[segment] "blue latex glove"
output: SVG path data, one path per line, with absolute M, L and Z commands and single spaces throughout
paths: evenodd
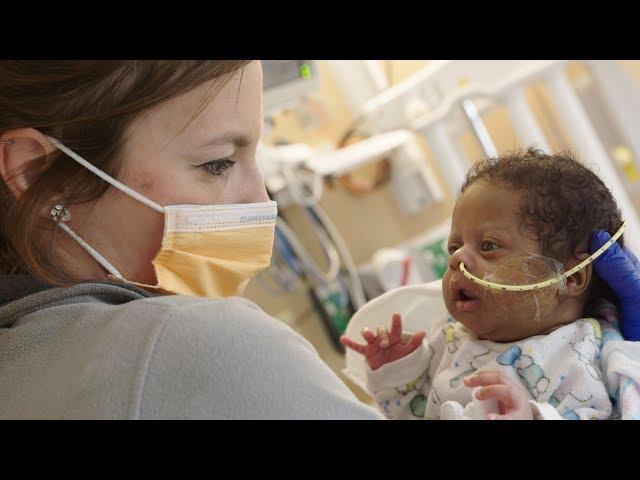
M 622 249 L 618 243 L 615 243 L 593 262 L 595 271 L 609 286 L 617 296 L 621 307 L 620 329 L 623 336 L 626 340 L 636 341 L 640 340 L 640 264 L 634 254 L 626 248 Z M 594 252 L 611 238 L 607 232 L 601 230 L 591 235 L 590 242 L 590 253 Z

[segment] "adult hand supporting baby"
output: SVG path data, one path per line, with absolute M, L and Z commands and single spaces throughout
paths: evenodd
M 626 248 L 621 248 L 617 241 L 595 260 L 593 264 L 596 272 L 610 287 L 618 298 L 621 308 L 620 330 L 625 340 L 640 341 L 640 264 L 634 254 Z M 590 241 L 590 253 L 594 252 L 611 238 L 607 232 L 601 230 L 591 235 Z

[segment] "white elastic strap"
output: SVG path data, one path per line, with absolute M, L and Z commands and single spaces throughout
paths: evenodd
M 159 212 L 164 214 L 164 208 L 123 184 L 102 171 L 65 146 L 53 137 L 47 137 L 54 145 L 77 162 L 97 175 L 124 193 Z
M 120 279 L 124 280 L 124 278 L 117 269 L 110 264 L 106 259 L 95 250 L 86 242 L 74 232 L 73 232 L 69 226 L 61 222 L 57 225 L 62 229 L 80 244 L 83 249 L 88 253 L 110 273 L 114 276 Z

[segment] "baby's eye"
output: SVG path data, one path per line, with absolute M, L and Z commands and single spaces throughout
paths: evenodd
M 493 242 L 489 241 L 482 241 L 480 247 L 481 251 L 486 252 L 492 251 L 498 248 L 500 246 Z

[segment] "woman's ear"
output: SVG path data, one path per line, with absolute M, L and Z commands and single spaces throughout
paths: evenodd
M 37 130 L 32 128 L 10 130 L 0 136 L 0 176 L 14 196 L 19 199 L 38 177 L 45 165 L 43 157 L 56 151 L 56 148 L 47 137 Z M 38 159 L 42 159 L 40 164 L 32 163 Z
M 566 290 L 565 295 L 576 297 L 582 295 L 589 287 L 593 270 L 592 264 L 590 262 L 589 264 L 566 279 Z M 569 270 L 590 256 L 587 252 L 576 254 L 575 258 L 566 264 L 566 270 Z

